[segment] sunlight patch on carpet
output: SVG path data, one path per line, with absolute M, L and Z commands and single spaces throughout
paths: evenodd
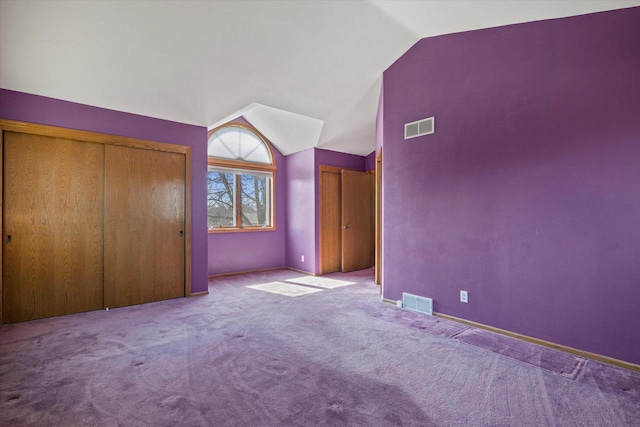
M 292 297 L 304 295 L 319 292 L 323 290 L 309 287 L 297 285 L 289 283 L 279 282 L 271 282 L 267 283 L 247 286 L 249 288 L 271 293 Z
M 297 284 L 306 285 L 317 287 L 325 289 L 332 289 L 352 285 L 356 282 L 352 282 L 334 279 L 320 277 L 308 276 L 302 276 L 297 278 L 287 279 L 286 282 Z

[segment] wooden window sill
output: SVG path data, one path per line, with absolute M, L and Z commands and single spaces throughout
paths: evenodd
M 225 228 L 221 227 L 219 228 L 212 228 L 208 229 L 208 233 L 216 234 L 219 233 L 224 233 L 247 232 L 261 232 L 276 231 L 276 227 L 268 227 L 264 228 L 260 227 L 253 227 L 231 228 Z

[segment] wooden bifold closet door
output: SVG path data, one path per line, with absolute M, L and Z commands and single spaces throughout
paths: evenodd
M 103 233 L 104 145 L 23 133 L 4 132 L 4 164 L 3 315 L 3 321 L 9 323 L 98 309 L 103 306 Z
M 185 154 L 107 145 L 105 149 L 106 192 L 105 207 L 105 307 L 117 307 L 143 303 L 184 296 L 185 264 Z

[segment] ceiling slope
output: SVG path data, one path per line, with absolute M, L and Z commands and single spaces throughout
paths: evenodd
M 422 37 L 487 27 L 640 5 L 640 1 L 421 1 L 161 1 L 22 1 L 0 0 L 0 87 L 34 94 L 191 124 L 209 126 L 241 113 L 286 154 L 313 146 L 360 155 L 369 154 L 375 147 L 375 119 L 381 75 L 386 68 Z

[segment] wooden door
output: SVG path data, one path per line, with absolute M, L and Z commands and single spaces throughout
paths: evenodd
M 382 149 L 380 149 L 376 157 L 375 186 L 375 234 L 374 232 L 375 240 L 375 283 L 380 285 L 382 277 Z
M 371 266 L 371 246 L 372 242 L 371 229 L 372 217 L 371 194 L 371 179 L 369 173 L 346 170 L 342 170 L 341 182 L 342 218 L 342 272 L 364 269 Z
M 104 145 L 23 133 L 4 132 L 4 168 L 3 309 L 3 322 L 9 323 L 98 309 L 103 307 L 103 233 Z
M 370 266 L 375 266 L 375 236 L 376 230 L 375 226 L 376 222 L 375 220 L 376 216 L 376 174 L 375 170 L 368 171 L 370 179 L 369 190 L 370 188 L 370 206 L 371 210 L 370 231 Z
M 106 194 L 105 203 L 105 307 L 118 307 L 185 296 L 185 154 L 111 145 L 105 147 Z
M 320 166 L 320 270 L 321 274 L 340 271 L 342 267 L 342 224 L 341 191 L 341 170 L 337 168 L 331 168 Z

